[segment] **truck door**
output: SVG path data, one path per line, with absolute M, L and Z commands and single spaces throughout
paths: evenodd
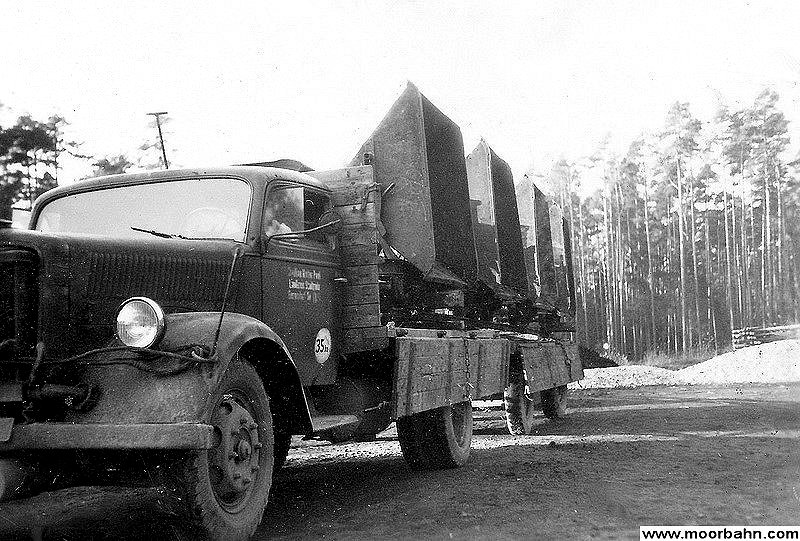
M 262 269 L 263 315 L 264 322 L 279 334 L 292 354 L 304 385 L 332 384 L 335 380 L 341 329 L 339 313 L 339 293 L 334 280 L 339 274 L 339 261 L 335 236 L 322 233 L 298 235 L 279 235 L 309 230 L 317 226 L 323 213 L 333 207 L 329 194 L 317 188 L 286 182 L 271 184 L 266 196 L 263 217 Z

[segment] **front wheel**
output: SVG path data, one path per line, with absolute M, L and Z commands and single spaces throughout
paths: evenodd
M 548 419 L 556 419 L 565 416 L 567 411 L 567 385 L 557 387 L 541 391 L 540 393 L 543 413 Z
M 470 454 L 473 425 L 472 409 L 471 402 L 467 401 L 452 405 L 442 407 L 397 419 L 397 433 L 403 455 L 406 461 L 412 469 L 419 470 L 439 469 L 460 467 L 465 464 Z
M 233 359 L 214 394 L 210 421 L 220 442 L 214 449 L 192 453 L 182 464 L 179 482 L 189 508 L 190 520 L 196 534 L 203 539 L 246 541 L 253 535 L 261 520 L 267 501 L 272 481 L 274 435 L 269 400 L 257 372 L 251 365 L 238 359 Z

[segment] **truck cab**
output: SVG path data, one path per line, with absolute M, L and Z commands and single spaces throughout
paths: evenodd
M 148 475 L 177 489 L 195 535 L 212 539 L 249 539 L 260 522 L 275 472 L 284 464 L 293 434 L 332 441 L 368 440 L 395 422 L 403 456 L 413 469 L 461 467 L 470 456 L 473 399 L 503 398 L 510 432 L 530 434 L 536 402 L 548 418 L 564 414 L 566 384 L 583 377 L 574 337 L 574 284 L 536 284 L 553 263 L 552 227 L 561 232 L 563 217 L 502 215 L 516 205 L 511 171 L 484 142 L 474 153 L 469 175 L 459 128 L 411 85 L 348 167 L 330 171 L 301 171 L 258 165 L 125 174 L 82 181 L 44 193 L 34 205 L 28 230 L 0 228 L 0 500 L 27 494 L 51 483 L 61 467 L 90 473 L 104 463 L 112 472 L 151 463 Z M 532 238 L 539 239 L 523 253 L 522 230 L 546 223 Z M 567 227 L 560 270 L 572 275 Z M 549 207 L 538 195 L 535 208 Z M 551 301 L 538 294 L 556 290 Z

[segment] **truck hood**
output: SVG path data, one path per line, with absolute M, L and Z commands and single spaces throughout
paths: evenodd
M 146 240 L 112 239 L 99 237 L 54 235 L 34 231 L 5 229 L 0 232 L 0 250 L 12 248 L 27 248 L 37 253 L 39 261 L 39 336 L 51 350 L 55 346 L 63 351 L 72 353 L 101 345 L 113 337 L 117 309 L 125 299 L 135 296 L 146 296 L 158 302 L 166 313 L 189 311 L 218 311 L 223 301 L 227 277 L 235 250 L 242 245 L 231 241 L 164 239 L 155 237 Z

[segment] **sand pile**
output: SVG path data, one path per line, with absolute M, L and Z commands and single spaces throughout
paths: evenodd
M 629 365 L 616 367 L 589 369 L 584 371 L 584 380 L 570 384 L 568 388 L 601 388 L 634 387 L 657 385 L 675 385 L 684 383 L 678 377 L 676 372 L 662 368 L 638 365 Z
M 686 384 L 761 383 L 788 382 L 800 382 L 800 340 L 785 340 L 745 348 L 732 352 L 720 355 L 702 363 L 687 367 L 677 372 Z
M 570 384 L 570 388 L 596 388 L 635 387 L 653 385 L 686 385 L 794 382 L 800 381 L 800 340 L 786 340 L 746 348 L 717 356 L 707 361 L 676 371 L 647 366 L 635 365 L 585 370 L 585 378 L 581 381 Z

